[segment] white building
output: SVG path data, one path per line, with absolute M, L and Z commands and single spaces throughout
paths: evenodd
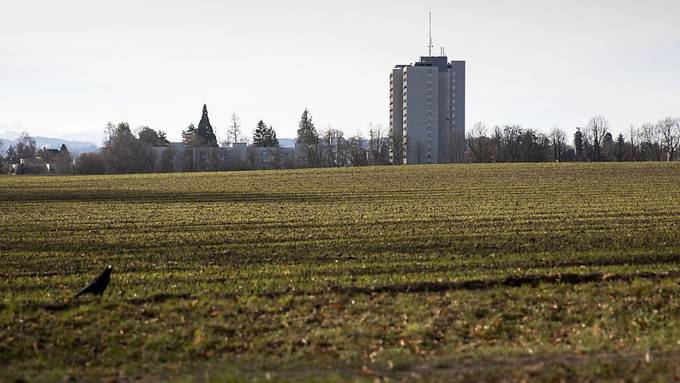
M 295 148 L 285 147 L 270 147 L 262 148 L 244 143 L 234 143 L 229 147 L 190 147 L 182 142 L 174 142 L 164 147 L 151 147 L 151 168 L 156 172 L 205 171 L 240 170 L 253 169 L 272 169 L 302 167 L 308 165 L 305 156 L 309 153 L 305 144 L 296 143 Z
M 465 61 L 448 61 L 447 56 L 424 56 L 417 63 L 410 65 L 399 65 L 394 68 L 390 76 L 390 120 L 391 158 L 393 163 L 398 164 L 449 163 L 462 161 L 465 149 Z

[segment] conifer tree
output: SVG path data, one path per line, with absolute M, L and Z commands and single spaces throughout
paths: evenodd
M 254 132 L 253 137 L 253 145 L 257 147 L 264 147 L 265 137 L 265 132 L 267 127 L 262 120 L 260 121 L 259 121 Z
M 616 141 L 615 148 L 615 153 L 616 160 L 620 162 L 624 160 L 626 148 L 626 143 L 623 134 L 619 134 Z
M 188 145 L 192 145 L 193 139 L 196 133 L 196 128 L 194 124 L 190 124 L 187 128 L 187 129 L 183 130 L 182 133 L 183 142 Z
M 207 105 L 204 104 L 201 119 L 196 130 L 195 135 L 199 140 L 198 146 L 202 146 L 217 147 L 217 140 L 212 127 L 209 120 L 207 108 Z
M 268 126 L 268 131 L 267 129 L 268 135 L 268 147 L 279 147 L 279 142 L 274 129 L 272 126 Z
M 580 129 L 581 128 L 577 128 L 577 130 L 575 134 L 574 135 L 574 146 L 577 160 L 579 161 L 583 160 L 584 154 L 584 139 L 583 134 Z
M 266 125 L 263 121 L 259 121 L 253 135 L 253 142 L 254 146 L 259 147 L 278 147 L 279 143 L 275 132 L 272 127 Z
M 307 145 L 307 166 L 318 166 L 320 159 L 320 152 L 318 147 L 319 141 L 319 136 L 313 123 L 310 115 L 308 109 L 304 110 L 299 123 L 297 143 L 302 143 Z
M 310 146 L 316 146 L 319 140 L 317 132 L 310 115 L 308 109 L 305 109 L 301 117 L 299 124 L 299 128 L 297 132 L 298 135 L 297 142 L 306 144 Z
M 139 140 L 145 144 L 152 147 L 162 147 L 169 146 L 169 142 L 166 135 L 164 131 L 157 131 L 146 126 L 139 128 L 137 133 Z

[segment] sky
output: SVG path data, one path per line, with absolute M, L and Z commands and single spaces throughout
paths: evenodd
M 299 115 L 308 107 L 319 130 L 331 127 L 351 134 L 368 132 L 370 124 L 389 127 L 389 73 L 395 64 L 409 64 L 428 52 L 428 11 L 432 11 L 435 52 L 443 45 L 449 58 L 467 61 L 467 128 L 480 120 L 490 126 L 498 124 L 515 124 L 545 132 L 556 126 L 571 132 L 599 113 L 608 118 L 614 132 L 680 112 L 680 0 L 444 0 L 403 1 L 397 0 L 292 1 L 140 0 L 0 0 L 0 133 L 26 131 L 30 134 L 100 142 L 106 122 L 126 121 L 133 127 L 144 125 L 167 132 L 170 139 L 177 141 L 183 128 L 200 120 L 203 103 L 207 104 L 212 124 L 219 138 L 224 138 L 231 113 L 239 115 L 244 133 L 250 133 L 260 119 L 273 126 L 280 137 L 295 137 Z

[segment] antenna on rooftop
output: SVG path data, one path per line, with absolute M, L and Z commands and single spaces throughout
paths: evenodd
M 429 15 L 429 43 L 428 47 L 429 51 L 429 56 L 432 56 L 433 41 L 432 40 L 432 13 L 430 10 Z

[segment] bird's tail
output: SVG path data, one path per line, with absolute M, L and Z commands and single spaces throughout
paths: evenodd
M 73 298 L 74 299 L 75 299 L 79 297 L 85 293 L 87 289 L 82 289 L 81 291 L 76 294 Z

